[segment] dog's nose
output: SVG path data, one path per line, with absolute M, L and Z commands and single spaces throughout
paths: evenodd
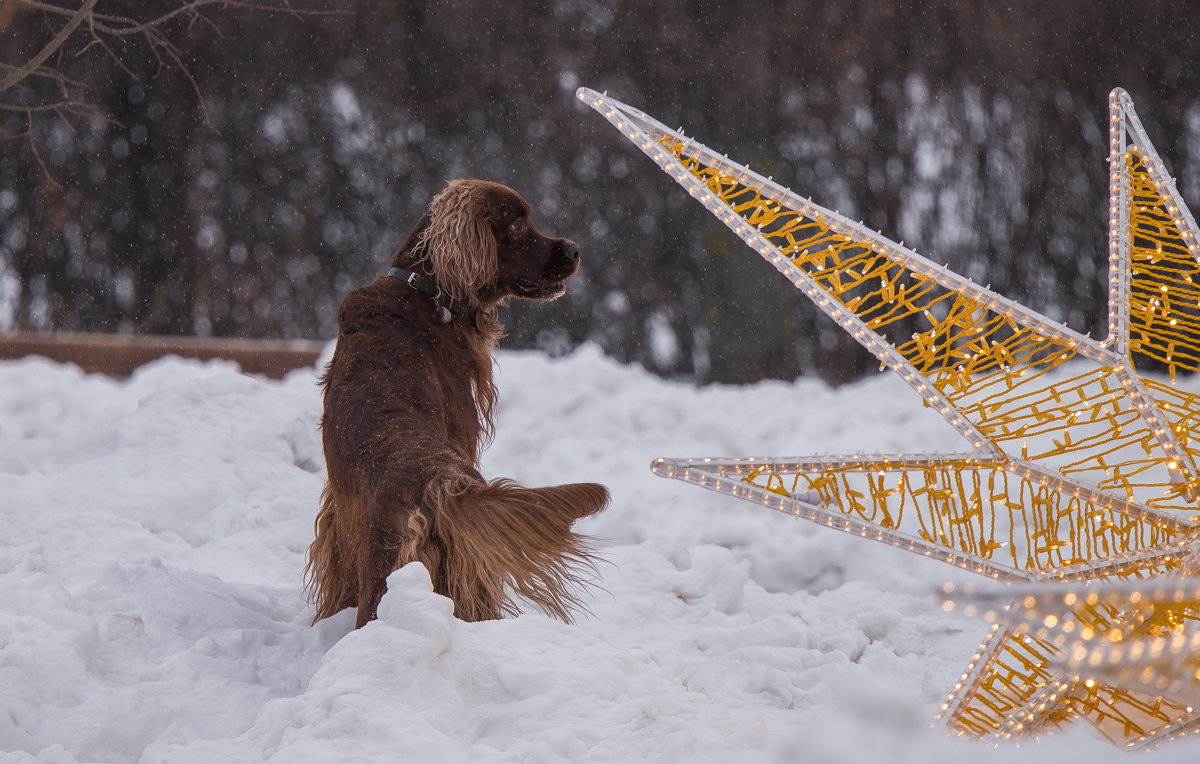
M 563 250 L 563 254 L 568 260 L 575 261 L 579 260 L 580 254 L 579 246 L 573 241 L 569 239 L 564 241 Z

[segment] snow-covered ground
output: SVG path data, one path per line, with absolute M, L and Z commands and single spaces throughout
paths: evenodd
M 586 480 L 607 483 L 614 497 L 610 510 L 580 524 L 607 558 L 587 616 L 568 626 L 535 614 L 477 625 L 458 622 L 416 565 L 394 573 L 377 621 L 354 633 L 350 611 L 314 626 L 301 590 L 302 567 L 324 473 L 317 426 L 320 404 L 315 370 L 297 371 L 281 383 L 243 375 L 230 364 L 161 360 L 120 382 L 36 359 L 0 363 L 0 761 L 241 762 L 557 761 L 873 762 L 1125 760 L 1129 755 L 1098 740 L 1083 724 L 1041 742 L 994 748 L 951 737 L 932 723 L 942 700 L 986 632 L 987 624 L 942 612 L 931 591 L 966 573 L 649 473 L 655 456 L 779 455 L 962 448 L 957 436 L 890 373 L 836 390 L 812 381 L 698 389 L 661 380 L 584 348 L 563 360 L 524 353 L 500 353 L 498 434 L 484 461 L 485 473 L 533 484 Z M 1196 762 L 1200 744 L 1184 741 L 1136 760 Z

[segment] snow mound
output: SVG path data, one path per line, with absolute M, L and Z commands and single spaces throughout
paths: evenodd
M 1068 754 L 1110 760 L 1121 755 L 1080 727 L 1040 743 L 994 749 L 948 737 L 932 724 L 937 708 L 987 630 L 986 624 L 943 613 L 929 592 L 965 573 L 648 473 L 653 458 L 960 449 L 957 435 L 889 374 L 835 390 L 810 380 L 696 389 L 613 363 L 587 346 L 558 361 L 528 353 L 499 354 L 497 436 L 484 461 L 484 472 L 532 485 L 583 480 L 607 483 L 614 497 L 610 510 L 580 523 L 606 558 L 584 614 L 571 626 L 534 614 L 479 624 L 458 622 L 419 564 L 394 572 L 376 622 L 354 632 L 349 610 L 313 626 L 300 581 L 324 474 L 319 437 L 320 393 L 314 368 L 275 382 L 241 374 L 233 364 L 163 359 L 121 382 L 35 359 L 0 364 L 0 755 L 15 762 L 648 761 L 921 761 L 971 758 L 986 761 L 1051 762 Z M 1153 754 L 1154 761 L 1194 761 L 1200 747 L 1180 742 Z

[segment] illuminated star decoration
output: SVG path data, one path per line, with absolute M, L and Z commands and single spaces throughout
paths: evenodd
M 1001 740 L 1048 730 L 1072 718 L 1085 718 L 1116 744 L 1156 743 L 1200 725 L 1190 702 L 1195 685 L 1178 699 L 1156 681 L 1148 642 L 1137 656 L 1103 651 L 1130 638 L 1156 640 L 1181 664 L 1200 656 L 1186 637 L 1200 630 L 1200 600 L 1187 596 L 1195 537 L 1200 455 L 1191 433 L 1200 426 L 1200 398 L 1175 387 L 1176 375 L 1200 369 L 1200 240 L 1196 224 L 1147 138 L 1127 94 L 1118 88 L 1110 96 L 1109 337 L 1099 342 L 991 291 L 840 215 L 825 209 L 607 95 L 583 88 L 577 93 L 880 361 L 898 375 L 964 436 L 968 445 L 961 453 L 671 459 L 656 459 L 652 471 L 927 556 L 1009 584 L 1044 587 L 1082 605 L 1053 613 L 1011 605 L 1039 623 L 1000 617 L 942 708 L 949 729 L 979 739 Z M 1148 616 L 1139 580 L 1168 592 Z M 948 595 L 947 610 L 981 594 Z M 1083 582 L 1102 580 L 1101 585 L 1133 588 L 1087 589 Z M 1166 370 L 1165 379 L 1144 374 L 1146 366 Z M 1124 669 L 1138 664 L 1138 682 Z

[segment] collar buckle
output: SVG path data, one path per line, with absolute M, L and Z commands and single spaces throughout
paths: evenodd
M 458 316 L 466 315 L 469 310 L 469 306 L 459 302 L 443 291 L 432 281 L 422 277 L 416 273 L 400 267 L 391 267 L 387 273 L 388 277 L 399 279 L 415 290 L 431 298 L 438 310 L 440 320 L 444 323 L 448 323 L 453 315 Z

